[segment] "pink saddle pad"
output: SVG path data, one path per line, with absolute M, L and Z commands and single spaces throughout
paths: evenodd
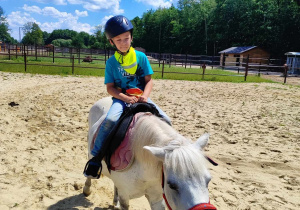
M 111 170 L 118 171 L 124 170 L 129 167 L 130 167 L 132 163 L 134 158 L 133 153 L 131 146 L 131 141 L 130 141 L 134 125 L 140 117 L 141 116 L 148 113 L 137 113 L 133 118 L 133 119 L 127 131 L 123 141 L 122 141 L 120 145 L 112 155 L 110 160 L 111 166 Z M 97 130 L 97 131 L 93 137 L 93 139 L 91 145 L 91 151 L 94 146 L 95 140 L 97 136 L 99 131 L 100 125 Z

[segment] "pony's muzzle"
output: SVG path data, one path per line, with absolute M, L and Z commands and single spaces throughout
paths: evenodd
M 201 203 L 203 204 L 199 204 L 189 209 L 190 210 L 217 210 L 217 208 L 213 205 L 209 203 Z

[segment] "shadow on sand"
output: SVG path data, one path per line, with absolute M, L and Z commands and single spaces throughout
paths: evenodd
M 82 193 L 80 194 L 65 198 L 64 199 L 59 201 L 55 204 L 52 205 L 47 208 L 47 210 L 76 210 L 85 208 L 89 208 L 90 209 L 93 204 L 94 203 L 90 202 Z M 100 207 L 95 207 L 94 210 L 112 210 L 114 209 L 113 206 L 110 206 L 102 208 Z

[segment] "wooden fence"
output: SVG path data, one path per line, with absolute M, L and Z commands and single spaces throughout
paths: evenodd
M 13 57 L 17 59 L 21 56 L 24 61 L 24 69 L 26 73 L 27 67 L 35 65 L 40 66 L 59 67 L 63 67 L 72 68 L 72 74 L 74 74 L 76 60 L 79 64 L 83 61 L 89 62 L 94 61 L 99 61 L 105 63 L 107 59 L 108 59 L 110 55 L 109 50 L 93 49 L 86 49 L 66 48 L 58 47 L 50 46 L 52 47 L 38 46 L 16 45 L 5 45 L 5 47 L 2 46 L 0 49 L 0 55 L 9 57 L 8 58 L 10 61 Z M 29 63 L 27 62 L 29 57 L 35 57 L 36 61 L 39 58 L 50 58 L 53 64 Z M 54 64 L 56 59 L 65 59 L 70 61 L 71 65 L 62 65 Z M 77 65 L 76 68 L 93 69 L 105 69 L 94 66 L 83 66 Z M 0 63 L 11 64 L 20 64 L 22 63 L 10 62 L 4 62 L 0 60 Z
M 284 77 L 284 83 L 286 83 L 286 78 L 288 75 L 288 65 L 278 64 L 278 59 L 252 58 L 247 57 L 238 62 L 234 62 L 226 61 L 226 55 L 222 56 L 222 61 L 220 56 L 194 55 L 183 54 L 147 53 L 146 54 L 151 64 L 158 64 L 161 69 L 162 79 L 165 73 L 184 74 L 200 74 L 203 78 L 204 75 L 235 76 L 244 76 L 245 82 L 249 73 L 255 73 L 259 75 L 263 72 L 280 72 Z M 0 54 L 4 56 L 8 56 L 9 61 L 13 57 L 17 58 L 20 57 L 24 58 L 24 68 L 26 73 L 28 65 L 67 67 L 72 68 L 72 74 L 74 74 L 75 62 L 79 64 L 84 60 L 91 61 L 98 61 L 106 63 L 106 60 L 115 52 L 108 49 L 81 49 L 49 46 L 6 45 L 1 45 L 0 50 Z M 186 68 L 202 68 L 202 73 L 176 72 L 165 71 L 166 66 L 180 66 Z M 227 70 L 233 70 L 237 71 L 237 75 L 217 74 L 211 74 L 207 73 L 206 68 L 208 65 L 212 68 L 217 67 Z M 51 58 L 53 64 L 27 63 L 27 57 L 35 57 L 37 59 L 41 57 L 46 57 Z M 72 65 L 60 65 L 54 64 L 56 59 L 69 59 L 71 64 Z M 76 68 L 104 69 L 105 68 L 90 67 L 77 65 Z M 11 64 L 22 64 L 13 62 L 9 63 L 0 61 L 0 63 Z M 243 71 L 244 75 L 240 75 Z
M 242 76 L 241 73 L 243 73 L 244 78 L 245 82 L 249 73 L 254 74 L 260 75 L 263 73 L 274 73 L 274 72 L 282 74 L 284 77 L 284 83 L 286 83 L 286 79 L 288 75 L 289 71 L 288 72 L 289 66 L 285 64 L 285 61 L 281 59 L 261 58 L 251 58 L 248 56 L 240 61 L 232 62 L 226 55 L 220 56 L 194 55 L 182 54 L 168 54 L 150 53 L 146 53 L 150 61 L 158 63 L 160 66 L 163 62 L 162 74 L 163 76 L 165 67 L 167 64 L 170 68 L 172 65 L 192 68 L 196 68 L 198 67 L 203 69 L 203 75 L 208 75 L 231 76 Z M 210 66 L 213 70 L 214 67 L 221 68 L 224 70 L 238 71 L 236 75 L 214 74 L 205 73 L 206 66 Z M 179 74 L 179 72 L 166 72 L 169 73 L 175 73 Z M 187 73 L 180 73 L 183 74 L 189 74 Z

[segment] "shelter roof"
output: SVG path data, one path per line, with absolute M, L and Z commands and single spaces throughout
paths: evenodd
M 258 46 L 245 46 L 243 47 L 232 47 L 219 52 L 219 53 L 236 54 L 240 54 L 255 48 Z
M 289 52 L 285 53 L 285 55 L 299 56 L 300 56 L 300 52 Z

